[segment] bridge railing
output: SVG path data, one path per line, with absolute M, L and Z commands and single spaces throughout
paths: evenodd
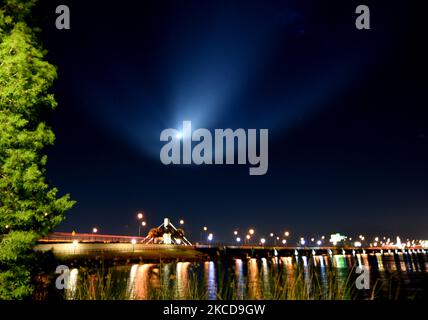
M 54 232 L 43 238 L 39 240 L 40 243 L 51 242 L 71 242 L 75 241 L 82 242 L 86 242 L 117 243 L 129 243 L 134 240 L 138 243 L 144 242 L 147 237 L 139 237 L 115 235 L 92 234 L 80 233 L 76 233 Z

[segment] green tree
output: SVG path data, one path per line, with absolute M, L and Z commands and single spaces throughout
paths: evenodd
M 76 203 L 70 199 L 68 194 L 59 198 L 57 189 L 49 186 L 46 181 L 45 172 L 47 157 L 43 154 L 44 148 L 53 144 L 55 137 L 53 132 L 43 121 L 43 114 L 55 108 L 57 104 L 49 89 L 56 77 L 56 68 L 44 60 L 45 53 L 37 39 L 38 29 L 30 26 L 30 12 L 37 0 L 0 0 L 0 299 L 20 299 L 29 296 L 32 291 L 32 275 L 34 254 L 32 249 L 36 240 L 50 232 L 63 220 L 65 212 Z

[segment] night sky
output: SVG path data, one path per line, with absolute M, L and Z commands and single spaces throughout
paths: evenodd
M 43 29 L 42 40 L 49 53 L 47 59 L 58 67 L 59 77 L 53 89 L 60 107 L 48 119 L 57 136 L 56 145 L 48 151 L 48 179 L 62 193 L 70 193 L 77 203 L 58 230 L 88 232 L 96 225 L 102 233 L 135 235 L 138 231 L 136 212 L 144 210 L 149 228 L 160 224 L 165 216 L 175 221 L 183 217 L 192 240 L 199 240 L 201 227 L 207 225 L 218 241 L 231 241 L 234 228 L 243 230 L 253 226 L 260 237 L 288 229 L 294 236 L 328 235 L 337 231 L 352 236 L 360 233 L 428 239 L 428 127 L 426 50 L 422 49 L 427 36 L 424 11 L 416 7 L 416 1 L 368 2 L 371 10 L 371 31 L 355 29 L 355 7 L 368 1 L 140 1 L 42 1 L 35 13 Z M 249 176 L 248 165 L 165 166 L 159 161 L 160 133 L 165 128 L 180 128 L 183 120 L 191 120 L 194 128 L 264 128 L 269 129 L 269 170 L 265 176 Z M 58 4 L 70 5 L 72 30 L 56 30 L 55 25 L 55 9 Z

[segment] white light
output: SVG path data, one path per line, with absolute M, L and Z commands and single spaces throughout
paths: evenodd
M 322 240 L 318 240 L 317 243 L 318 246 L 320 246 L 322 242 L 320 241 Z
M 184 135 L 180 132 L 176 134 L 176 138 L 179 139 L 181 139 L 183 136 Z
M 267 241 L 263 238 L 260 239 L 262 240 L 260 240 L 262 244 L 263 244 Z
M 208 236 L 208 241 L 212 241 L 213 237 L 213 235 L 211 232 Z
M 354 243 L 355 248 L 356 247 L 361 247 L 361 242 L 357 241 Z
M 238 243 L 242 240 L 241 239 L 240 237 L 237 237 L 236 240 Z
M 132 239 L 131 242 L 134 246 L 136 243 L 136 239 Z
M 282 244 L 286 244 L 286 240 L 284 238 L 282 241 Z
M 72 245 L 73 243 L 73 247 L 76 247 L 78 245 L 78 241 L 77 240 L 73 240 Z
M 93 228 L 92 231 L 93 233 L 97 233 L 98 231 L 98 229 L 97 228 Z

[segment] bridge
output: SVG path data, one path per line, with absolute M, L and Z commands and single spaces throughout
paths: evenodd
M 35 249 L 37 251 L 51 251 L 56 256 L 62 259 L 79 259 L 98 258 L 120 260 L 138 260 L 142 261 L 151 260 L 190 260 L 213 259 L 220 257 L 237 258 L 287 256 L 306 256 L 328 254 L 368 254 L 372 253 L 385 254 L 410 254 L 425 253 L 425 249 L 419 245 L 404 249 L 399 249 L 393 246 L 372 247 L 336 246 L 290 246 L 286 245 L 276 246 L 247 244 L 243 245 L 215 244 L 180 245 L 174 244 L 146 244 L 146 237 L 72 233 L 54 233 L 41 239 Z

